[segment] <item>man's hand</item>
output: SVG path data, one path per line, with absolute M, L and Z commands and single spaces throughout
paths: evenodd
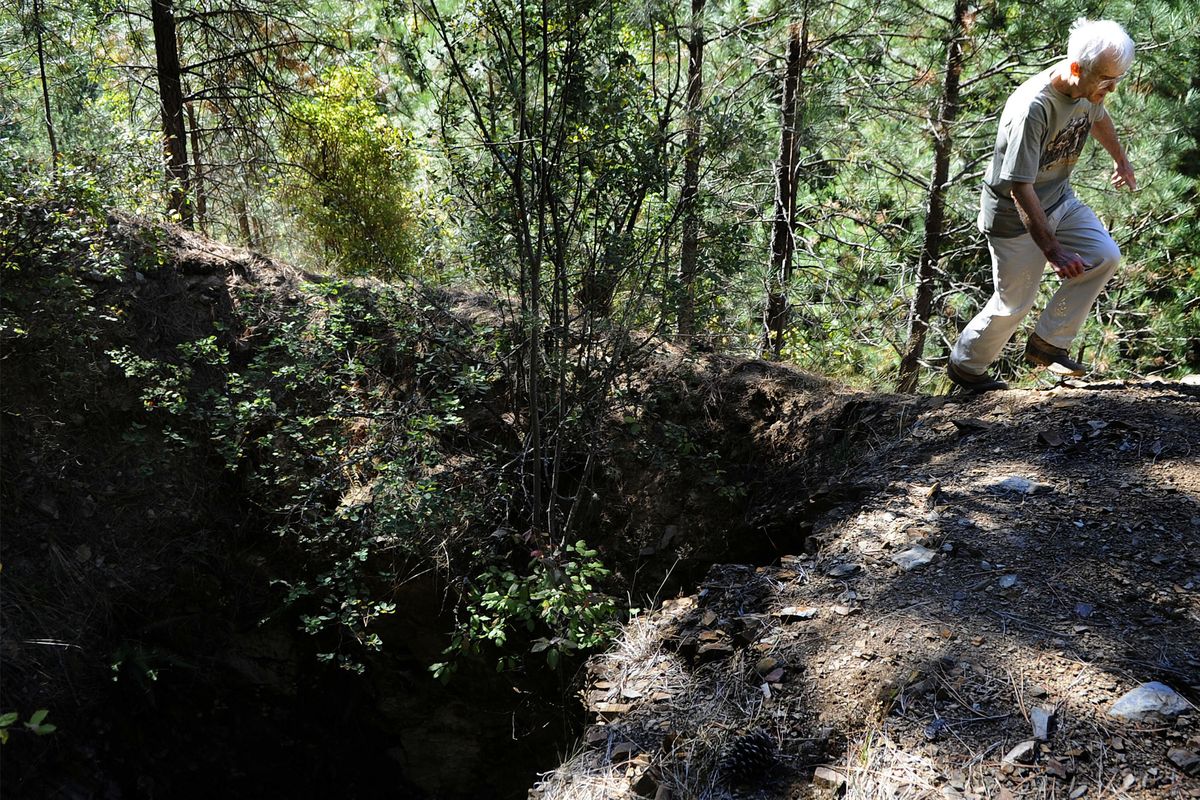
M 1044 251 L 1047 260 L 1061 279 L 1066 280 L 1083 274 L 1087 266 L 1079 254 L 1069 251 L 1056 242 L 1049 250 Z
M 1111 178 L 1111 182 L 1114 188 L 1127 188 L 1132 191 L 1137 189 L 1137 183 L 1131 163 L 1126 158 L 1116 162 L 1115 170 Z

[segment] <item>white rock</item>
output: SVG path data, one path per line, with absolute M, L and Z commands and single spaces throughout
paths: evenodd
M 993 489 L 1004 492 L 1028 495 L 1033 495 L 1048 492 L 1053 488 L 1049 485 L 1038 483 L 1022 476 L 1012 475 L 1000 480 L 991 485 Z
M 1155 714 L 1167 717 L 1175 716 L 1191 709 L 1191 704 L 1184 698 L 1169 687 L 1159 682 L 1149 682 L 1141 685 L 1127 693 L 1115 702 L 1109 712 L 1109 716 L 1138 721 L 1142 721 Z
M 1033 735 L 1036 740 L 1045 741 L 1049 738 L 1049 729 L 1055 714 L 1054 708 L 1043 706 L 1039 706 L 1032 709 L 1030 713 L 1030 718 L 1033 729 Z
M 891 556 L 891 560 L 897 564 L 901 569 L 907 572 L 930 563 L 936 555 L 935 551 L 918 544 Z
M 1014 764 L 1031 764 L 1036 756 L 1037 749 L 1037 745 L 1036 741 L 1031 739 L 1020 743 L 1011 749 L 1003 758 L 1003 762 Z

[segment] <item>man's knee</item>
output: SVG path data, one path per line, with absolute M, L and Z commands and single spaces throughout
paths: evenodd
M 1090 267 L 1102 273 L 1110 274 L 1114 272 L 1119 264 L 1122 256 L 1119 246 L 1111 238 L 1102 245 L 1090 253 Z

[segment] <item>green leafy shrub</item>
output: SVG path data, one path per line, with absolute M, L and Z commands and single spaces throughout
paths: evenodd
M 364 69 L 343 68 L 334 70 L 313 96 L 292 105 L 283 145 L 286 159 L 295 166 L 280 180 L 280 194 L 337 272 L 350 275 L 371 275 L 393 278 L 413 272 L 419 237 L 414 209 L 412 184 L 416 166 L 406 133 L 382 114 L 373 99 L 374 78 Z
M 592 649 L 607 643 L 616 631 L 617 605 L 612 597 L 597 591 L 597 584 L 611 573 L 599 559 L 598 552 L 581 540 L 561 547 L 535 551 L 524 573 L 493 564 L 469 585 L 463 598 L 463 614 L 446 654 L 455 657 L 466 654 L 480 655 L 490 646 L 498 650 L 497 669 L 516 668 L 522 661 L 522 654 L 511 646 L 514 639 L 523 642 L 532 654 L 544 653 L 548 666 L 558 668 L 565 654 Z M 431 672 L 444 679 L 454 670 L 454 661 L 432 664 Z

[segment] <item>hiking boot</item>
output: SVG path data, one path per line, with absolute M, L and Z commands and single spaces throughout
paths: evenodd
M 947 361 L 946 375 L 952 383 L 964 390 L 971 393 L 980 393 L 997 390 L 1005 390 L 1009 387 L 1004 381 L 994 378 L 987 373 L 977 375 L 964 371 L 952 361 Z
M 1024 360 L 1033 365 L 1045 367 L 1055 375 L 1063 377 L 1082 376 L 1088 372 L 1087 366 L 1070 358 L 1066 349 L 1053 346 L 1034 333 L 1029 338 L 1025 347 Z

